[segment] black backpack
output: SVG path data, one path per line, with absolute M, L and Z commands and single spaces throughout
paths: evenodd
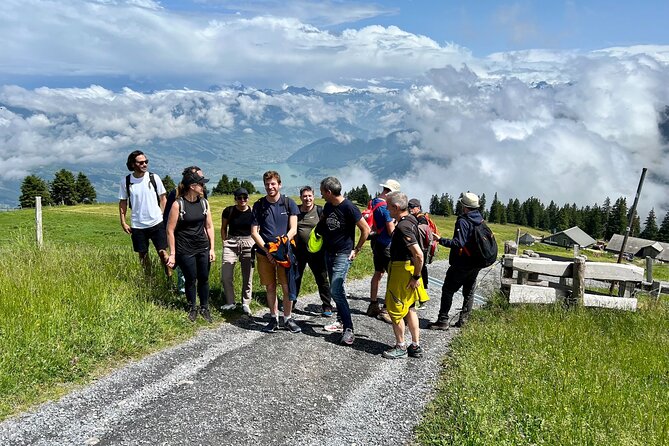
M 474 226 L 472 237 L 472 252 L 469 253 L 472 257 L 473 264 L 475 267 L 482 268 L 488 267 L 494 264 L 497 260 L 498 246 L 494 235 L 492 231 L 484 221 L 480 224 Z

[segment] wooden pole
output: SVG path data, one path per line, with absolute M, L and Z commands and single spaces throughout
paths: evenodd
M 579 305 L 579 306 L 583 306 L 584 295 L 585 291 L 585 268 L 586 262 L 584 257 L 580 256 L 574 259 L 573 268 L 573 280 L 572 289 L 573 291 L 571 301 Z
M 648 283 L 652 283 L 653 281 L 653 260 L 650 256 L 646 256 L 646 282 Z
M 575 258 L 579 257 L 580 253 L 580 245 L 578 244 L 574 244 L 573 247 L 573 254 L 574 258 Z
M 517 228 L 516 241 L 515 239 L 516 245 L 517 246 L 519 246 L 520 232 L 520 228 Z
M 35 208 L 36 214 L 35 213 L 36 226 L 36 236 L 37 246 L 41 249 L 43 248 L 42 213 L 42 205 L 41 196 L 35 196 L 36 204 Z
M 621 263 L 623 255 L 628 239 L 636 212 L 636 208 L 638 203 L 642 187 L 645 177 L 648 168 L 643 167 L 642 172 L 635 197 L 632 208 L 630 210 L 628 221 L 628 223 L 621 248 L 618 256 L 617 263 Z
M 621 264 L 624 252 L 628 239 L 636 212 L 636 208 L 638 203 L 641 191 L 647 170 L 647 168 L 643 167 L 637 190 L 633 204 L 632 208 L 630 210 L 626 230 L 620 250 L 617 260 L 617 264 Z M 609 291 L 609 295 L 612 295 L 616 282 L 612 280 Z

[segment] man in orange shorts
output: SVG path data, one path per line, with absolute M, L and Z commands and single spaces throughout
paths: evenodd
M 263 331 L 269 333 L 273 333 L 277 331 L 279 323 L 277 296 L 277 281 L 282 286 L 283 295 L 284 327 L 294 333 L 300 333 L 301 329 L 291 316 L 292 308 L 291 295 L 289 291 L 287 269 L 279 265 L 267 246 L 281 236 L 287 236 L 288 241 L 292 240 L 297 232 L 297 217 L 299 213 L 299 209 L 295 201 L 280 193 L 281 185 L 281 177 L 277 171 L 268 171 L 263 174 L 263 179 L 266 195 L 255 202 L 252 208 L 253 216 L 251 230 L 251 235 L 256 244 L 257 256 L 257 268 L 260 278 L 261 284 L 265 286 L 267 294 L 267 302 L 271 317 L 270 321 Z M 297 299 L 295 294 L 292 298 Z

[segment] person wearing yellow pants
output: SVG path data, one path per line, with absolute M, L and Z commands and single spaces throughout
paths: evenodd
M 390 263 L 385 300 L 386 308 L 391 321 L 395 338 L 395 345 L 388 350 L 383 352 L 383 357 L 389 359 L 400 359 L 409 356 L 418 358 L 422 356 L 423 351 L 420 345 L 420 332 L 416 306 L 429 299 L 422 282 L 420 272 L 423 265 L 423 254 L 418 242 L 418 223 L 415 217 L 408 212 L 408 199 L 405 193 L 397 192 L 391 192 L 386 198 L 388 209 L 391 215 L 397 222 L 392 238 L 390 249 Z M 411 343 L 407 346 L 405 339 L 405 330 L 408 325 L 411 336 Z

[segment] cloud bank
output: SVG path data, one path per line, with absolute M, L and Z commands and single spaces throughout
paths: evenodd
M 666 190 L 669 182 L 668 140 L 657 128 L 669 101 L 669 46 L 637 46 L 610 48 L 592 52 L 531 50 L 500 53 L 475 59 L 467 49 L 452 43 L 442 44 L 394 26 L 371 26 L 334 32 L 318 27 L 393 12 L 376 8 L 354 8 L 347 2 L 333 2 L 332 8 L 305 14 L 305 3 L 293 2 L 285 15 L 250 15 L 248 4 L 241 14 L 230 1 L 223 10 L 205 15 L 173 12 L 152 1 L 6 0 L 0 3 L 0 83 L 0 179 L 4 184 L 35 170 L 65 162 L 94 165 L 116 159 L 132 145 L 208 132 L 236 132 L 255 137 L 262 126 L 280 126 L 296 129 L 316 126 L 343 142 L 352 139 L 349 127 L 367 128 L 372 136 L 382 136 L 394 130 L 411 129 L 419 136 L 412 141 L 413 171 L 401 180 L 410 194 L 428 200 L 430 195 L 468 190 L 499 195 L 502 200 L 535 196 L 544 200 L 585 205 L 622 195 L 632 198 L 642 166 L 650 168 L 640 209 L 669 209 Z M 80 79 L 122 79 L 138 87 L 117 89 L 95 85 L 85 88 L 23 88 L 17 79 Z M 321 89 L 322 94 L 287 90 L 278 95 L 261 89 L 287 85 Z M 344 183 L 379 182 L 361 167 Z M 256 87 L 225 86 L 238 82 Z

